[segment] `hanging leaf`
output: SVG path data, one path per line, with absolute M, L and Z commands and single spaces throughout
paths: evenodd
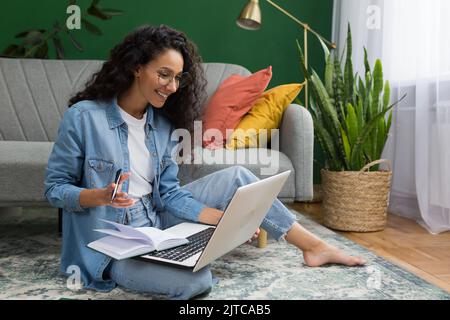
M 82 25 L 90 32 L 96 35 L 102 35 L 102 33 L 100 29 L 96 26 L 84 18 L 82 18 L 81 21 Z
M 2 54 L 6 56 L 13 56 L 16 51 L 17 49 L 18 51 L 19 46 L 14 44 L 13 44 L 11 45 L 10 45 L 2 51 Z
M 118 16 L 123 14 L 124 12 L 121 10 L 105 8 L 102 8 L 101 11 L 105 14 L 112 17 L 113 16 Z
M 57 59 L 64 59 L 65 55 L 64 49 L 60 40 L 58 36 L 54 35 L 52 38 L 53 43 L 55 47 Z
M 30 45 L 32 46 L 37 45 L 43 42 L 44 40 L 44 35 L 41 31 L 35 30 L 29 32 L 27 32 L 29 33 L 25 36 L 23 41 L 25 45 Z
M 37 46 L 33 46 L 35 47 L 32 47 L 26 50 L 24 54 L 24 58 L 30 58 L 34 57 L 34 55 L 38 47 Z
M 20 33 L 15 35 L 15 38 L 21 38 L 25 37 L 31 32 L 37 32 L 44 33 L 48 31 L 44 29 L 32 29 L 30 30 L 29 30 L 21 32 Z
M 89 15 L 96 17 L 103 20 L 107 20 L 111 18 L 111 16 L 106 14 L 99 8 L 96 5 L 92 4 L 88 9 L 87 11 Z
M 2 55 L 2 56 L 11 57 L 19 57 L 23 55 L 25 51 L 24 47 L 21 45 L 11 44 L 13 45 L 9 45 L 6 49 L 3 50 Z
M 34 54 L 34 58 L 41 59 L 48 59 L 48 50 L 49 48 L 47 42 L 45 42 L 38 46 L 38 47 Z
M 69 39 L 76 49 L 81 52 L 84 51 L 83 47 L 81 45 L 74 37 L 71 32 L 67 30 L 66 32 L 69 37 Z
M 61 32 L 61 27 L 59 21 L 55 21 L 53 25 L 53 30 L 56 34 L 57 33 Z

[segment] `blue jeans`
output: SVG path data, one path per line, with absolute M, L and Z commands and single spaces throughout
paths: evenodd
M 140 292 L 160 294 L 166 295 L 172 299 L 188 299 L 211 290 L 213 283 L 213 278 L 209 267 L 206 267 L 195 273 L 189 270 L 131 259 L 116 261 L 114 260 L 108 268 L 110 278 L 120 286 Z M 234 166 L 203 177 L 182 187 L 190 191 L 194 198 L 210 207 L 224 210 L 238 187 L 257 181 L 257 177 L 246 168 L 238 166 Z M 137 202 L 134 206 L 127 209 L 127 223 L 135 227 L 152 226 L 164 229 L 185 221 L 167 212 L 156 212 L 152 207 L 150 198 L 146 196 Z M 282 239 L 295 222 L 295 217 L 279 200 L 275 200 L 267 214 L 261 226 L 267 231 L 270 236 L 278 240 Z

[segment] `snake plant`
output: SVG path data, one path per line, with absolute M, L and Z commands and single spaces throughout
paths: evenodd
M 368 62 L 366 49 L 364 47 L 364 56 L 365 74 L 363 80 L 358 74 L 353 72 L 351 28 L 349 24 L 347 33 L 346 50 L 346 57 L 344 67 L 335 50 L 332 55 L 326 45 L 321 41 L 325 56 L 325 70 L 323 82 L 314 70 L 310 71 L 306 69 L 304 54 L 297 40 L 297 44 L 300 55 L 300 62 L 302 71 L 311 89 L 310 109 L 314 124 L 316 138 L 325 153 L 325 165 L 327 169 L 334 171 L 341 171 L 345 170 L 358 171 L 367 164 L 380 158 L 389 133 L 392 116 L 392 108 L 405 97 L 390 105 L 390 88 L 389 81 L 384 81 L 381 61 L 377 59 L 372 71 Z M 371 168 L 377 170 L 377 166 Z

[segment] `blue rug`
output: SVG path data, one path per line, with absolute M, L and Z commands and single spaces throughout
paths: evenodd
M 354 255 L 361 255 L 369 261 L 368 266 L 353 268 L 334 265 L 317 268 L 310 268 L 304 265 L 301 251 L 286 243 L 270 240 L 266 248 L 260 249 L 252 245 L 245 244 L 213 263 L 212 269 L 219 282 L 208 295 L 200 299 L 284 299 L 288 300 L 313 299 L 450 299 L 450 295 L 437 287 L 377 256 L 349 240 L 297 213 L 299 221 L 302 225 L 328 242 Z M 108 293 L 68 289 L 66 279 L 59 274 L 59 264 L 60 242 L 56 230 L 56 210 L 47 209 L 24 209 L 23 214 L 14 214 L 0 215 L 0 299 L 164 299 L 164 297 L 136 293 L 118 288 Z

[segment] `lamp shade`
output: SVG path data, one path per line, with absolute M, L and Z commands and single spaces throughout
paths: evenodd
M 261 11 L 259 5 L 258 0 L 250 0 L 250 2 L 244 7 L 236 21 L 237 25 L 243 29 L 252 30 L 256 30 L 260 28 L 261 24 Z

